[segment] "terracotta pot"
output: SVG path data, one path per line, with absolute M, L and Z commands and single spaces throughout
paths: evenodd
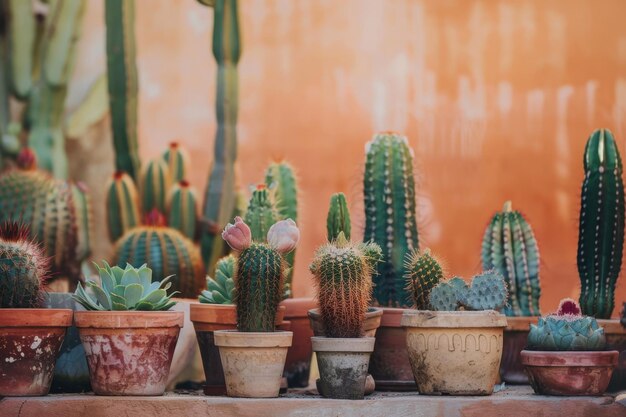
M 411 368 L 406 347 L 406 337 L 404 328 L 400 325 L 404 309 L 396 308 L 382 308 L 383 312 L 380 323 L 380 326 L 376 332 L 376 341 L 374 350 L 371 356 L 369 370 L 375 381 L 376 389 L 382 391 L 413 391 L 417 389 Z
M 619 352 L 618 364 L 614 370 L 609 386 L 606 390 L 614 392 L 626 390 L 626 329 L 621 324 L 619 319 L 613 319 L 609 320 L 601 319 L 596 320 L 600 326 L 604 328 L 607 344 L 607 349 L 615 350 Z
M 363 337 L 374 337 L 378 328 L 380 327 L 381 319 L 383 315 L 383 309 L 371 307 L 367 311 L 365 320 L 363 324 Z M 314 335 L 317 336 L 325 336 L 324 326 L 317 308 L 308 311 L 308 315 L 310 326 Z
M 214 337 L 214 331 L 219 330 L 235 330 L 237 319 L 235 305 L 229 305 L 207 304 L 197 302 L 190 305 L 190 317 L 195 329 L 197 339 L 202 359 L 206 381 L 204 391 L 206 395 L 226 395 L 226 388 L 223 370 L 218 348 L 215 344 Z M 285 311 L 285 307 L 280 305 L 276 319 L 277 325 L 283 322 Z
M 285 367 L 284 375 L 287 379 L 289 387 L 304 387 L 308 386 L 309 377 L 312 352 L 311 341 L 310 339 L 313 335 L 309 322 L 307 311 L 316 306 L 316 301 L 312 298 L 291 298 L 283 301 L 281 305 L 285 307 L 285 320 L 291 321 L 291 328 L 282 330 L 291 330 L 293 333 L 293 342 L 291 347 L 288 351 Z
M 507 326 L 504 331 L 503 350 L 500 372 L 501 380 L 508 384 L 517 385 L 527 385 L 529 382 L 528 377 L 521 362 L 520 356 L 520 352 L 526 347 L 530 324 L 536 324 L 539 317 L 515 317 L 507 316 Z
M 55 363 L 63 342 L 67 328 L 72 322 L 72 310 L 66 309 L 0 309 L 0 396 L 37 396 L 46 395 L 49 391 L 53 375 Z
M 522 350 L 521 355 L 521 360 L 528 373 L 531 386 L 537 394 L 546 395 L 576 396 L 581 395 L 601 395 L 606 391 L 613 371 L 618 361 L 619 352 L 615 351 L 536 351 Z
M 402 318 L 402 324 L 406 329 L 406 340 L 409 357 L 419 394 L 482 395 L 488 395 L 492 393 L 498 377 L 503 345 L 503 331 L 507 323 L 505 316 L 495 311 L 456 311 L 446 312 L 406 310 Z
M 364 399 L 366 379 L 370 356 L 374 348 L 375 337 L 351 338 L 341 338 L 311 337 L 313 349 L 316 354 L 320 377 L 317 384 L 318 391 L 324 397 L 336 399 Z
M 231 397 L 260 398 L 267 398 L 278 397 L 288 348 L 292 342 L 293 333 L 289 331 L 263 332 L 241 332 L 234 330 L 219 330 L 214 332 L 215 345 L 218 346 L 225 378 L 227 395 Z
M 184 321 L 184 312 L 176 311 L 80 311 L 75 313 L 75 324 L 79 331 L 80 337 L 87 356 L 92 388 L 97 395 L 162 395 L 165 391 L 171 364 L 179 333 Z

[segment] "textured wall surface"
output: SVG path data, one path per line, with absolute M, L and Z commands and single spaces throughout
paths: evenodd
M 626 4 L 619 0 L 588 1 L 578 0 L 527 1 L 413 0 L 240 0 L 243 46 L 240 68 L 239 156 L 241 184 L 248 185 L 261 180 L 264 167 L 272 158 L 286 158 L 296 166 L 300 174 L 302 245 L 297 254 L 295 295 L 313 294 L 308 268 L 314 248 L 324 240 L 327 203 L 332 191 L 346 191 L 358 230 L 363 224 L 360 186 L 365 144 L 377 129 L 404 131 L 415 151 L 419 175 L 419 212 L 421 240 L 444 260 L 449 273 L 468 276 L 479 271 L 481 236 L 489 218 L 508 198 L 531 219 L 542 252 L 543 309 L 554 309 L 562 296 L 578 297 L 579 285 L 576 267 L 577 224 L 584 141 L 595 127 L 606 127 L 614 131 L 623 155 L 626 151 L 626 28 L 623 24 Z M 214 104 L 216 70 L 211 50 L 212 11 L 191 0 L 137 0 L 138 63 L 140 74 L 140 144 L 144 160 L 157 154 L 173 139 L 179 139 L 192 151 L 194 184 L 202 191 L 210 164 L 215 127 Z M 101 2 L 90 2 L 70 102 L 76 103 L 91 81 L 104 70 L 104 22 Z M 617 302 L 626 300 L 626 284 L 622 283 Z

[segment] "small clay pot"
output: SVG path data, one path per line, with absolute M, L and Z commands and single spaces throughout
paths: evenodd
M 234 330 L 219 330 L 214 332 L 214 340 L 219 349 L 225 379 L 227 395 L 231 397 L 258 398 L 269 398 L 278 397 L 288 348 L 291 346 L 293 334 L 291 331 L 261 332 L 241 332 Z
M 180 311 L 80 311 L 75 313 L 75 325 L 79 330 L 80 338 L 86 353 L 92 388 L 96 395 L 135 395 L 139 396 L 160 395 L 164 393 L 177 340 L 184 321 L 184 313 Z
M 507 323 L 505 316 L 495 311 L 453 311 L 447 312 L 406 310 L 402 318 L 402 324 L 406 329 L 406 340 L 408 352 L 415 380 L 420 394 L 481 395 L 488 395 L 492 393 L 498 377 L 503 345 L 503 331 Z
M 527 385 L 529 381 L 523 365 L 521 364 L 520 353 L 526 346 L 530 327 L 530 324 L 536 324 L 539 317 L 515 317 L 507 316 L 507 326 L 504 331 L 503 348 L 502 360 L 500 367 L 500 376 L 502 380 L 508 384 L 515 385 Z
M 378 308 L 370 307 L 366 313 L 366 314 L 362 329 L 363 333 L 363 337 L 374 337 L 378 328 L 380 327 L 381 319 L 383 315 L 383 308 Z M 325 336 L 325 332 L 319 309 L 315 308 L 308 311 L 309 324 L 314 336 Z
M 311 337 L 313 349 L 316 353 L 320 377 L 317 386 L 319 393 L 324 397 L 336 399 L 364 399 L 366 379 L 370 356 L 374 348 L 375 337 L 351 338 L 341 338 Z
M 66 309 L 0 309 L 0 396 L 40 396 L 48 394 L 53 376 L 55 362 L 61 348 L 67 328 L 72 322 L 72 310 Z
M 601 395 L 606 391 L 614 369 L 617 364 L 619 351 L 536 351 L 522 350 L 521 355 L 521 360 L 528 373 L 531 386 L 537 394 L 546 395 L 573 396 L 596 396 Z
M 282 301 L 280 305 L 285 307 L 285 320 L 291 321 L 291 328 L 282 330 L 291 330 L 293 333 L 293 343 L 288 352 L 285 367 L 284 376 L 287 378 L 289 387 L 296 387 L 300 388 L 308 386 L 309 377 L 312 352 L 311 341 L 310 339 L 313 334 L 309 322 L 307 312 L 316 306 L 316 301 L 312 298 L 290 298 Z

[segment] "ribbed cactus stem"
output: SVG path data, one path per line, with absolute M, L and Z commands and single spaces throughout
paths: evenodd
M 276 210 L 272 196 L 265 185 L 259 185 L 253 192 L 251 197 L 249 203 L 244 220 L 249 226 L 252 232 L 252 238 L 254 241 L 261 242 L 265 241 L 268 232 L 270 227 L 279 220 L 279 216 Z
M 338 237 L 340 233 L 343 233 L 346 239 L 350 241 L 351 235 L 351 220 L 346 198 L 344 193 L 336 193 L 331 196 L 330 201 L 329 210 L 327 216 L 327 240 L 330 242 L 334 241 Z
M 173 186 L 169 199 L 168 222 L 169 226 L 178 230 L 190 239 L 194 239 L 196 235 L 197 211 L 197 199 L 195 190 L 190 185 L 187 181 L 183 180 Z
M 612 133 L 607 129 L 598 129 L 591 134 L 585 148 L 584 164 L 585 178 L 582 186 L 577 263 L 581 284 L 580 304 L 583 314 L 605 319 L 610 318 L 614 307 L 614 290 L 620 272 L 624 240 L 624 190 L 622 176 L 622 161 Z
M 139 225 L 141 219 L 139 207 L 139 197 L 133 179 L 126 173 L 117 171 L 107 187 L 106 202 L 106 208 L 109 237 L 112 243 L 114 242 L 130 229 Z
M 421 252 L 415 251 L 408 255 L 406 279 L 407 281 L 407 289 L 411 294 L 415 306 L 417 310 L 430 310 L 430 295 L 431 289 L 439 283 L 443 278 L 443 270 L 439 262 L 431 253 L 428 248 Z
M 168 166 L 171 180 L 174 182 L 179 182 L 187 179 L 189 168 L 189 156 L 187 151 L 177 142 L 172 142 L 163 155 L 164 160 Z
M 145 215 L 155 208 L 164 214 L 167 210 L 167 198 L 171 183 L 168 167 L 164 161 L 159 157 L 150 161 L 145 166 L 141 176 L 140 188 L 141 194 L 141 207 Z
M 237 259 L 235 301 L 237 308 L 237 327 L 240 332 L 272 332 L 275 328 L 276 313 L 282 297 L 283 271 L 284 265 L 282 255 L 267 244 L 253 242 L 250 247 L 243 250 Z
M 8 36 L 9 40 L 9 51 L 11 90 L 15 97 L 20 100 L 25 100 L 28 96 L 31 90 L 33 83 L 33 61 L 35 57 L 35 50 L 34 52 L 36 25 L 32 1 L 14 0 L 10 0 L 3 5 L 7 14 L 5 23 L 9 30 Z
M 366 145 L 366 159 L 364 177 L 364 202 L 366 222 L 364 236 L 364 241 L 373 241 L 381 247 L 384 261 L 378 266 L 378 273 L 375 277 L 374 298 L 380 306 L 408 306 L 412 303 L 405 287 L 405 256 L 418 247 L 418 236 L 415 209 L 415 188 L 413 166 L 413 154 L 406 137 L 393 133 L 386 132 L 375 135 L 372 141 Z

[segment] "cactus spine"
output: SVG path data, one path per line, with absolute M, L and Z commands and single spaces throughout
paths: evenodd
M 407 283 L 407 290 L 411 293 L 415 306 L 417 310 L 430 310 L 429 296 L 432 288 L 438 284 L 443 278 L 443 270 L 439 262 L 432 255 L 429 249 L 426 249 L 422 252 L 413 251 L 409 256 L 406 275 Z
M 265 241 L 269 228 L 279 219 L 279 215 L 276 210 L 272 196 L 265 185 L 258 185 L 251 196 L 244 220 L 249 226 L 252 232 L 252 240 L 261 242 Z
M 484 234 L 481 254 L 483 269 L 487 270 L 494 269 L 501 273 L 505 278 L 509 291 L 509 304 L 505 309 L 505 314 L 509 316 L 535 316 L 540 315 L 539 305 L 540 291 L 539 269 L 540 259 L 537 243 L 530 225 L 518 211 L 513 211 L 511 202 L 507 200 L 502 211 L 494 215 Z
M 107 188 L 106 202 L 107 212 L 107 220 L 110 240 L 113 242 L 120 238 L 124 233 L 140 224 L 139 201 L 139 197 L 134 183 L 131 177 L 126 173 L 118 171 L 110 182 Z
M 375 276 L 374 297 L 380 306 L 408 306 L 410 302 L 408 293 L 405 287 L 405 255 L 419 248 L 415 209 L 415 186 L 413 168 L 413 154 L 406 137 L 393 133 L 378 133 L 366 146 L 366 160 L 364 178 L 364 202 L 366 222 L 364 240 L 376 242 L 383 250 L 383 262 L 378 265 L 378 272 Z
M 351 233 L 351 224 L 350 213 L 347 205 L 347 201 L 344 193 L 336 193 L 331 196 L 329 209 L 327 217 L 327 240 L 330 242 L 334 241 L 338 237 L 340 233 L 343 233 L 346 239 L 350 241 Z
M 135 52 L 135 31 L 134 26 L 135 0 L 106 0 L 105 5 L 106 38 L 108 85 L 112 128 L 115 153 L 116 170 L 126 172 L 136 181 L 140 172 L 140 161 L 138 153 L 137 120 L 138 88 L 138 79 Z
M 205 194 L 203 212 L 203 221 L 208 225 L 203 230 L 201 244 L 205 263 L 211 268 L 224 251 L 223 241 L 218 233 L 227 223 L 235 210 L 235 163 L 237 155 L 237 140 L 236 131 L 238 107 L 238 77 L 237 66 L 241 52 L 241 48 L 238 17 L 238 0 L 214 0 L 213 53 L 218 65 L 217 76 L 216 114 L 218 123 L 214 147 L 214 158 Z
M 191 187 L 187 181 L 184 180 L 173 186 L 169 200 L 168 219 L 168 225 L 178 230 L 189 239 L 194 239 L 196 234 L 197 202 L 196 194 L 195 190 Z
M 585 178 L 582 186 L 577 263 L 581 284 L 580 304 L 583 314 L 607 319 L 611 316 L 614 306 L 614 292 L 617 279 L 620 273 L 624 239 L 624 189 L 622 177 L 622 161 L 612 133 L 607 129 L 598 129 L 591 134 L 586 145 L 584 159 Z

